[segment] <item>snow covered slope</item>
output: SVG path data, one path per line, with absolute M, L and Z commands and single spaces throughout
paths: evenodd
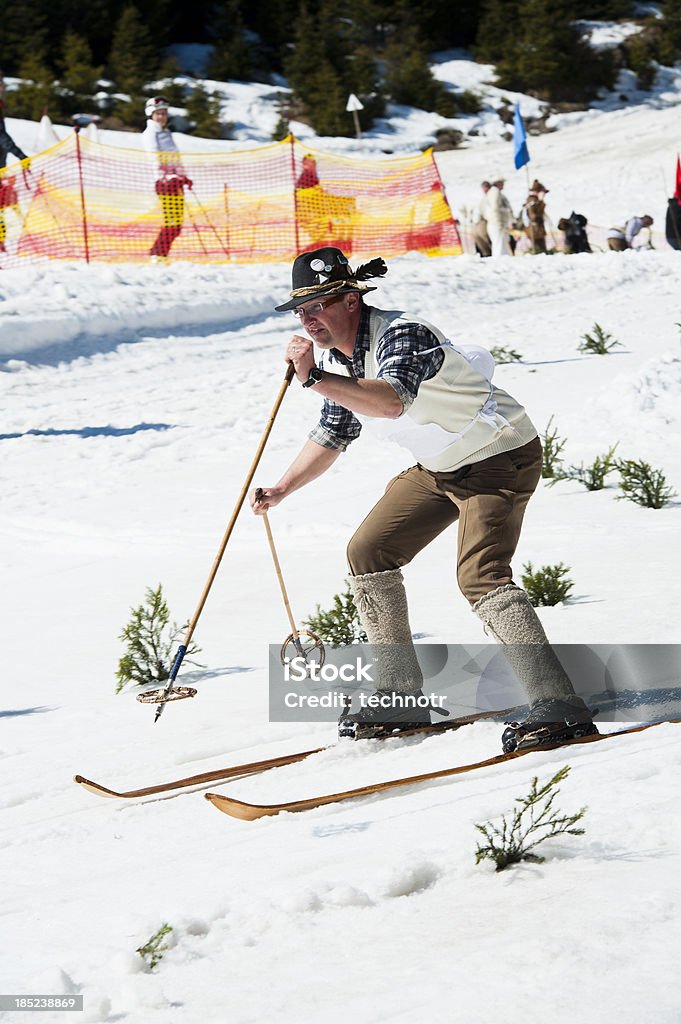
M 331 742 L 333 726 L 267 723 L 267 649 L 289 632 L 261 522 L 243 513 L 196 632 L 206 668 L 184 670 L 180 681 L 198 686 L 197 698 L 167 708 L 160 722 L 130 694 L 113 695 L 120 631 L 147 588 L 162 582 L 176 620 L 191 616 L 283 377 L 283 348 L 296 321 L 271 311 L 289 290 L 289 267 L 89 267 L 53 264 L 0 273 L 0 333 L 3 679 L 0 707 L 0 878 L 0 993 L 83 993 L 86 1011 L 77 1020 L 131 1024 L 422 1024 L 573 1024 L 576 1015 L 589 1024 L 679 1024 L 681 1005 L 676 979 L 681 922 L 674 903 L 681 863 L 681 726 L 667 725 L 611 744 L 538 754 L 500 768 L 380 798 L 246 825 L 217 814 L 197 793 L 131 805 L 98 799 L 71 783 L 75 771 L 122 789 Z M 620 456 L 648 460 L 681 492 L 679 254 L 659 251 L 489 261 L 411 257 L 394 260 L 373 301 L 416 311 L 443 326 L 454 340 L 516 349 L 523 361 L 497 367 L 496 381 L 523 401 L 540 432 L 552 416 L 570 464 L 589 463 L 617 441 Z M 540 488 L 530 505 L 517 561 L 568 564 L 575 584 L 571 601 L 539 612 L 552 639 L 562 643 L 676 644 L 680 598 L 679 499 L 657 512 L 617 499 L 615 477 L 605 490 L 591 494 L 574 481 Z M 660 222 L 675 160 L 678 111 L 663 98 L 637 109 L 594 112 L 530 143 L 531 171 L 546 181 L 553 221 L 575 206 L 597 224 L 646 210 Z M 343 588 L 347 537 L 409 456 L 360 439 L 321 481 L 291 497 L 270 516 L 295 614 L 300 620 Z M 499 750 L 499 726 L 484 724 L 430 740 L 340 746 L 302 764 L 227 786 L 224 791 L 257 802 L 302 797 L 488 757 Z M 548 861 L 498 874 L 474 863 L 476 824 L 509 812 L 537 773 L 543 782 L 565 762 L 573 765 L 558 802 L 567 813 L 587 804 L 586 836 L 545 845 Z M 483 643 L 481 626 L 455 588 L 453 535 L 449 530 L 406 569 L 413 629 L 427 640 Z M 479 183 L 495 167 L 511 175 L 510 143 L 484 140 L 438 158 L 456 214 L 477 202 Z M 268 485 L 289 463 L 316 417 L 318 399 L 294 385 L 285 399 L 255 482 Z M 166 921 L 172 926 L 171 948 L 152 974 L 135 951 Z M 577 346 L 596 321 L 621 342 L 609 356 L 584 355 Z M 416 123 L 405 116 L 393 148 L 413 149 Z M 9 122 L 18 142 L 30 151 L 36 126 Z M 515 207 L 525 194 L 523 171 L 507 185 Z M 65 1014 L 46 1012 L 33 1019 L 53 1024 Z M 0 1021 L 19 1024 L 25 1014 L 0 1013 Z
M 546 1021 L 569 1024 L 580 991 L 581 1016 L 594 1024 L 638 1024 L 654 1001 L 656 1023 L 676 1024 L 681 1008 L 676 987 L 667 985 L 681 931 L 669 902 L 679 871 L 679 732 L 673 725 L 598 748 L 538 755 L 498 770 L 367 802 L 247 825 L 220 816 L 197 795 L 124 806 L 83 793 L 69 781 L 74 771 L 124 788 L 329 742 L 333 726 L 267 724 L 267 645 L 282 641 L 288 630 L 261 523 L 243 514 L 197 631 L 207 669 L 182 673 L 200 689 L 196 700 L 169 707 L 156 727 L 152 709 L 113 693 L 120 630 L 147 587 L 162 581 L 176 619 L 191 615 L 282 378 L 282 350 L 294 321 L 270 311 L 288 290 L 288 268 L 60 267 L 53 264 L 0 279 L 3 423 L 1 464 L 5 687 L 0 732 L 4 776 L 0 855 L 4 886 L 0 988 L 4 992 L 83 992 L 86 1021 L 162 1022 L 341 1021 Z M 681 489 L 677 254 L 643 252 L 496 261 L 412 257 L 393 261 L 375 301 L 411 308 L 445 326 L 453 339 L 516 348 L 524 360 L 497 368 L 497 380 L 524 401 L 540 431 L 553 414 L 570 463 L 589 462 L 617 440 L 621 455 L 647 459 Z M 539 491 L 530 506 L 517 564 L 565 561 L 575 581 L 574 601 L 540 612 L 552 637 L 558 642 L 676 642 L 680 587 L 677 502 L 658 512 L 615 500 L 614 484 L 598 494 L 566 482 Z M 343 587 L 345 542 L 391 475 L 406 465 L 404 452 L 359 441 L 322 481 L 294 496 L 271 516 L 295 613 L 300 619 Z M 458 734 L 421 742 L 351 745 L 266 777 L 231 784 L 227 791 L 260 802 L 340 789 L 489 756 L 498 751 L 499 727 L 480 725 Z M 547 863 L 499 876 L 474 865 L 475 823 L 508 811 L 536 772 L 543 779 L 566 761 L 574 766 L 560 799 L 568 811 L 587 803 L 587 837 L 554 844 Z M 448 642 L 482 642 L 480 625 L 455 589 L 452 534 L 446 533 L 406 570 L 414 631 Z M 316 415 L 317 398 L 294 387 L 286 397 L 256 480 L 266 484 L 289 462 Z M 173 947 L 152 975 L 134 951 L 166 920 L 173 926 Z M 608 357 L 579 354 L 577 345 L 596 320 L 622 342 Z

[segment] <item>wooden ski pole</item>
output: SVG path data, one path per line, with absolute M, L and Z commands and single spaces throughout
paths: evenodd
M 213 223 L 211 221 L 205 208 L 199 199 L 192 186 L 189 190 L 205 219 L 209 227 L 213 232 L 221 248 L 225 255 L 229 256 L 229 252 Z
M 187 204 L 186 208 L 202 249 L 205 256 L 209 256 L 207 250 L 200 233 L 198 226 L 189 206 Z
M 294 645 L 298 653 L 301 657 L 305 657 L 305 653 L 300 638 L 299 633 L 292 612 L 285 584 L 272 533 L 267 512 L 266 511 L 261 514 L 264 523 L 267 537 L 275 568 L 276 573 L 290 626 Z M 261 500 L 263 492 L 261 488 L 256 489 L 256 499 Z
M 182 643 L 179 646 L 166 686 L 162 695 L 155 715 L 154 723 L 160 718 L 192 638 L 195 629 L 213 583 L 240 511 L 242 507 L 286 392 L 296 372 L 292 362 L 287 367 L 285 376 L 255 455 L 239 495 L 199 601 L 197 608 L 190 622 Z

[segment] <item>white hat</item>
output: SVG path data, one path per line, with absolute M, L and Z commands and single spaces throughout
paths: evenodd
M 149 119 L 155 111 L 162 110 L 169 111 L 169 106 L 168 102 L 163 96 L 158 96 L 149 99 L 145 106 L 145 114 Z

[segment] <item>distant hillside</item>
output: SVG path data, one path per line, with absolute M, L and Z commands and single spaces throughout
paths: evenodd
M 292 120 L 309 124 L 319 136 L 352 136 L 353 126 L 345 111 L 348 94 L 355 93 L 363 104 L 363 127 L 369 128 L 384 115 L 388 104 L 412 106 L 452 119 L 478 111 L 481 100 L 474 91 L 443 83 L 432 70 L 432 53 L 466 47 L 478 61 L 495 66 L 498 86 L 535 97 L 557 110 L 590 104 L 602 88 L 611 89 L 622 69 L 630 69 L 641 89 L 652 88 L 660 65 L 672 65 L 681 55 L 681 0 L 665 0 L 657 7 L 616 0 L 459 0 L 453 16 L 451 0 L 426 0 L 418 5 L 402 0 L 257 0 L 196 1 L 190 8 L 164 0 L 95 0 L 69 0 L 59 5 L 40 0 L 18 5 L 2 0 L 2 67 L 8 83 L 7 111 L 11 116 L 37 120 L 47 108 L 53 120 L 67 122 L 76 114 L 93 114 L 114 130 L 142 126 L 144 96 L 162 90 L 173 105 L 185 111 L 187 127 L 203 137 L 230 137 L 230 127 L 207 81 L 245 81 L 289 86 L 280 97 L 279 116 L 271 137 L 283 137 Z M 603 45 L 604 30 L 619 27 L 612 45 Z

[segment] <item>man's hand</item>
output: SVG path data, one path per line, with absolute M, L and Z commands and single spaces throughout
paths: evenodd
M 287 347 L 286 354 L 286 361 L 292 363 L 295 369 L 297 379 L 302 383 L 306 382 L 308 378 L 310 370 L 316 365 L 314 357 L 313 344 L 311 340 L 302 336 L 294 335 L 291 339 Z
M 283 499 L 284 495 L 279 488 L 274 487 L 270 488 L 261 488 L 259 487 L 250 493 L 249 500 L 253 513 L 257 515 L 261 515 L 277 505 Z

